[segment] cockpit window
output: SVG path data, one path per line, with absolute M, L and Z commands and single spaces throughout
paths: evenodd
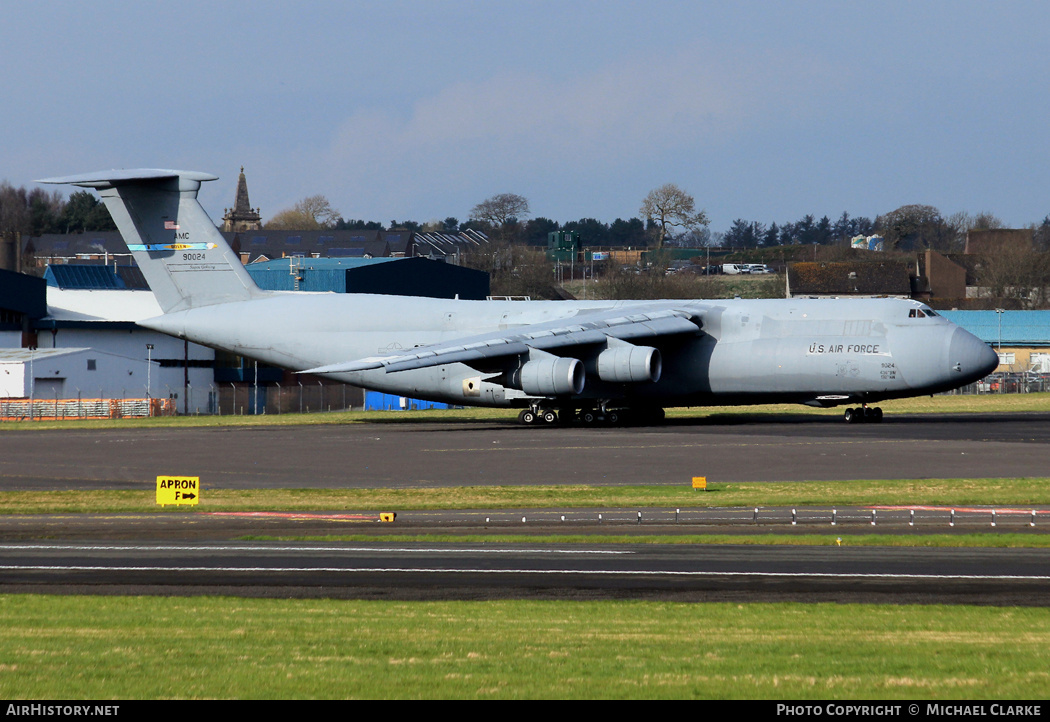
M 922 310 L 924 310 L 927 316 L 931 317 L 935 317 L 939 315 L 934 310 L 927 308 L 926 308 Z
M 933 317 L 939 315 L 931 309 L 927 308 L 922 308 L 920 309 L 911 309 L 909 312 L 909 318 L 920 318 Z

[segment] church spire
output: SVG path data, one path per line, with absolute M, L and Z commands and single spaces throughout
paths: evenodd
M 223 219 L 223 232 L 236 232 L 261 229 L 261 217 L 258 209 L 252 209 L 250 205 L 244 168 L 242 165 L 241 168 L 237 188 L 234 207 L 226 212 Z

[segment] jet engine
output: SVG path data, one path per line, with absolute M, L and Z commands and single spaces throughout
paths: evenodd
M 621 383 L 656 382 L 660 379 L 662 368 L 662 358 L 659 350 L 653 347 L 637 346 L 625 343 L 620 345 L 611 346 L 597 356 L 594 363 L 596 372 L 601 381 Z
M 525 363 L 515 375 L 521 390 L 530 395 L 545 396 L 578 395 L 583 391 L 585 380 L 585 371 L 583 363 L 577 359 L 551 356 L 545 356 Z

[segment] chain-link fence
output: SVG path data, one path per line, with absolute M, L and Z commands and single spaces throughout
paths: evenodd
M 0 399 L 0 420 L 44 420 L 142 418 L 149 416 L 166 416 L 175 415 L 175 403 L 173 399 L 143 399 Z
M 0 399 L 0 420 L 44 420 L 136 418 L 171 415 L 238 415 L 308 413 L 347 410 L 364 407 L 364 391 L 360 388 L 345 384 L 298 383 L 287 385 L 210 384 L 206 386 L 188 386 L 177 389 L 166 388 L 166 398 L 74 398 Z
M 214 385 L 209 394 L 209 410 L 190 410 L 190 413 L 208 413 L 224 415 L 236 415 L 310 413 L 349 410 L 353 408 L 362 408 L 364 404 L 364 392 L 361 388 L 345 384 L 298 383 L 289 385 L 273 384 L 255 386 L 234 384 Z
M 1026 373 L 994 373 L 977 382 L 946 393 L 954 395 L 967 394 L 1031 393 L 1050 392 L 1050 374 Z

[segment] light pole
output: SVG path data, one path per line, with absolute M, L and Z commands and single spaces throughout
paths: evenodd
M 33 410 L 35 396 L 35 382 L 34 361 L 36 346 L 35 344 L 29 346 L 30 352 L 30 372 L 29 417 L 31 423 L 34 415 Z
M 152 365 L 151 358 L 154 345 L 152 344 L 146 344 L 148 356 L 147 377 L 147 400 L 151 399 L 151 369 Z
M 998 323 L 998 343 L 997 354 L 999 357 L 999 362 L 1002 366 L 1002 354 L 1001 350 L 1002 334 L 1002 317 L 1006 310 L 1002 308 L 996 308 L 995 311 L 997 315 Z M 1000 375 L 999 384 L 999 393 L 1003 392 L 1004 379 Z

